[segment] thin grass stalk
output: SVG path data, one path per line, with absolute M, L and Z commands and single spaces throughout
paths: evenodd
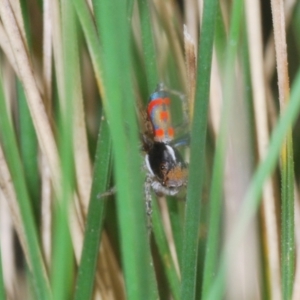
M 220 70 L 225 71 L 226 51 L 223 50 L 226 48 L 227 38 L 227 34 L 221 9 L 220 4 L 220 2 L 218 2 L 217 13 L 216 23 L 215 38 L 214 42 L 218 61 L 218 63 Z
M 73 0 L 73 4 L 81 24 L 82 29 L 87 43 L 91 58 L 100 95 L 103 95 L 102 70 L 101 57 L 102 52 L 97 30 L 93 19 L 86 1 L 82 0 Z
M 224 286 L 223 282 L 225 277 L 225 272 L 230 260 L 230 254 L 234 248 L 238 246 L 238 242 L 243 235 L 250 221 L 255 214 L 259 206 L 263 185 L 274 169 L 279 155 L 282 144 L 295 120 L 299 114 L 300 108 L 300 101 L 298 101 L 298 96 L 300 92 L 300 71 L 298 71 L 297 75 L 292 88 L 290 101 L 287 105 L 285 110 L 281 115 L 277 124 L 272 133 L 269 149 L 264 160 L 259 165 L 254 175 L 244 199 L 242 208 L 234 230 L 230 239 L 227 244 L 223 253 L 222 253 L 220 266 L 210 293 L 208 299 L 217 299 L 221 296 Z
M 65 84 L 64 73 L 65 63 L 63 51 L 62 24 L 60 4 L 57 0 L 51 2 L 51 16 L 53 20 L 53 49 L 55 68 L 56 81 L 59 101 L 61 111 L 65 111 L 67 106 L 65 98 Z M 83 217 L 83 213 L 80 207 L 79 198 L 75 192 L 73 195 L 73 200 L 70 204 L 70 229 L 72 237 L 72 241 L 76 259 L 77 263 L 79 263 L 82 248 L 83 238 L 83 230 L 84 224 Z M 75 75 L 78 70 L 75 66 L 78 66 L 78 54 L 74 54 L 77 58 L 71 66 L 74 66 L 74 70 L 70 73 L 75 82 L 73 83 L 76 88 L 71 92 L 76 94 L 73 99 L 75 99 L 78 86 L 79 85 L 78 80 L 79 75 L 77 74 L 75 79 Z M 78 53 L 78 49 L 72 48 L 71 52 L 72 51 Z M 73 106 L 76 104 L 72 102 Z M 76 212 L 76 207 L 78 209 Z
M 24 1 L 12 1 L 11 4 L 12 9 L 22 35 L 24 42 L 28 44 L 26 45 L 29 50 L 32 46 L 31 41 L 31 35 L 29 19 L 29 15 L 28 4 Z
M 208 107 L 210 84 L 210 74 L 212 58 L 212 53 L 216 15 L 217 5 L 217 1 L 211 0 L 204 3 L 203 20 L 202 24 L 198 50 L 198 60 L 197 81 L 196 94 L 193 119 L 191 132 L 192 140 L 191 138 L 189 181 L 187 193 L 187 199 L 183 239 L 182 265 L 182 274 L 181 299 L 195 299 L 197 266 L 198 242 L 198 237 L 200 221 L 201 195 L 204 179 L 203 171 L 205 168 L 205 151 Z
M 150 250 L 147 240 L 146 219 L 143 200 L 142 186 L 141 161 L 138 149 L 138 130 L 135 115 L 135 106 L 131 79 L 129 75 L 131 70 L 130 42 L 129 25 L 127 19 L 125 2 L 95 2 L 94 6 L 97 24 L 99 28 L 103 49 L 102 55 L 103 77 L 105 89 L 104 100 L 104 106 L 110 127 L 113 145 L 117 191 L 117 203 L 119 223 L 121 234 L 121 246 L 127 294 L 128 298 L 133 299 L 149 298 L 150 299 L 157 298 L 157 290 L 151 265 Z M 118 47 L 122 43 L 122 48 Z
M 196 85 L 196 81 L 197 63 L 196 56 L 195 41 L 189 33 L 188 29 L 184 24 L 184 46 L 185 54 L 186 68 L 187 80 L 188 100 L 188 104 L 189 116 L 191 120 L 193 115 L 194 104 Z
M 66 299 L 70 291 L 73 258 L 72 254 L 72 247 L 68 223 L 69 215 L 69 205 L 72 198 L 74 169 L 73 168 L 73 114 L 74 106 L 73 106 L 77 82 L 73 75 L 76 71 L 76 63 L 78 59 L 77 39 L 75 13 L 72 3 L 67 0 L 61 3 L 62 22 L 63 52 L 64 62 L 63 66 L 64 76 L 64 88 L 63 99 L 61 99 L 59 127 L 60 131 L 60 149 L 62 172 L 62 184 L 59 205 L 56 209 L 53 258 L 52 279 L 53 293 L 54 299 Z
M 2 258 L 1 251 L 0 249 L 0 300 L 4 300 L 8 298 L 6 298 L 5 288 L 3 272 Z M 1 250 L 1 246 L 0 248 Z
M 74 140 L 73 138 L 74 148 L 74 153 L 75 167 L 78 190 L 78 194 L 81 206 L 82 213 L 84 217 L 86 217 L 88 208 L 91 188 L 92 180 L 92 172 L 91 165 L 88 148 L 88 144 L 85 119 L 83 98 L 80 69 L 79 52 L 78 47 L 74 47 L 72 51 L 75 51 L 75 59 L 73 68 L 74 86 L 75 90 L 73 91 L 74 99 L 73 97 L 74 105 L 73 130 Z
M 199 15 L 199 7 L 197 2 L 192 0 L 188 0 L 184 1 L 184 12 L 185 14 L 184 18 L 187 29 L 193 41 L 197 41 L 198 39 L 198 31 Z
M 41 231 L 41 242 L 45 259 L 46 264 L 49 270 L 52 256 L 52 222 L 52 205 L 51 207 L 52 199 L 52 190 L 50 172 L 48 165 L 44 156 L 41 159 L 41 221 L 40 225 Z
M 248 38 L 248 42 L 250 54 L 250 63 L 254 110 L 255 114 L 255 124 L 257 140 L 257 144 L 258 162 L 262 161 L 266 154 L 269 140 L 267 113 L 266 93 L 265 88 L 266 82 L 264 72 L 262 36 L 260 2 L 247 0 L 246 3 L 246 10 Z M 281 299 L 280 270 L 280 263 L 278 243 L 279 241 L 276 216 L 275 197 L 271 177 L 266 183 L 263 190 L 262 209 L 263 224 L 265 224 L 263 228 L 265 241 L 264 254 L 264 258 L 266 262 L 265 270 L 270 289 L 268 293 L 271 299 Z
M 299 286 L 300 278 L 300 261 L 296 259 L 295 272 L 295 276 L 293 290 L 293 294 L 291 299 L 296 300 L 300 298 L 300 284 Z M 297 190 L 297 184 L 295 184 L 295 211 L 295 228 L 300 228 L 300 211 L 299 194 L 299 190 Z M 300 231 L 298 230 L 295 231 L 295 235 L 296 253 L 298 254 L 300 251 Z
M 177 27 L 176 20 L 178 20 L 180 16 L 176 8 L 176 4 L 166 1 L 162 2 L 158 0 L 156 5 L 160 20 L 166 32 L 168 38 L 169 46 L 168 52 L 169 51 L 174 55 L 174 59 L 176 66 L 178 70 L 178 77 L 183 88 L 183 91 L 186 92 L 187 86 L 187 75 L 182 46 L 178 37 L 182 35 L 182 29 L 181 25 L 179 29 L 180 33 L 176 32 Z M 158 69 L 161 71 L 161 68 Z
M 180 213 L 181 212 L 184 205 L 184 203 L 179 203 L 181 202 L 174 201 L 174 199 L 169 198 L 168 200 L 167 198 L 168 210 L 171 225 L 172 231 L 175 247 L 178 264 L 180 265 L 181 261 L 182 261 L 181 257 L 182 253 L 182 223 L 183 223 L 181 217 L 182 217 Z
M 138 0 L 138 4 L 140 16 L 141 24 L 142 39 L 143 47 L 144 58 L 147 84 L 148 88 L 148 93 L 151 93 L 155 88 L 159 81 L 159 77 L 157 73 L 156 56 L 155 46 L 152 29 L 152 24 L 150 16 L 151 9 L 149 0 Z
M 18 272 L 17 271 L 17 266 L 15 260 L 15 252 L 16 252 L 14 247 L 15 229 L 13 225 L 13 217 L 9 208 L 16 205 L 16 199 L 7 199 L 7 191 L 5 192 L 3 178 L 0 178 L 0 236 L 1 267 L 2 277 L 5 287 L 6 288 L 2 291 L 7 294 L 7 298 L 13 298 L 15 293 L 15 283 Z M 1 177 L 4 177 L 3 166 L 2 161 L 1 164 Z
M 52 45 L 53 23 L 52 25 L 53 20 L 51 10 L 51 5 L 50 0 L 44 0 L 43 5 L 43 75 L 44 91 L 46 106 L 46 110 L 49 117 L 51 112 L 50 100 L 52 97 L 52 64 L 53 52 Z
M 169 247 L 167 239 L 165 234 L 157 201 L 153 201 L 153 229 L 155 233 L 154 236 L 163 264 L 165 273 L 169 286 L 169 287 L 174 299 L 180 299 L 180 283 L 172 257 Z
M 44 299 L 50 299 L 51 295 L 50 288 L 38 241 L 37 233 L 37 229 L 36 229 L 28 192 L 26 186 L 22 165 L 18 151 L 18 148 L 15 136 L 8 115 L 3 92 L 2 79 L 0 82 L 0 111 L 2 111 L 2 115 L 0 119 L 0 124 L 2 143 L 11 174 L 18 201 L 24 233 L 24 237 L 25 247 L 24 251 L 26 256 L 27 262 L 32 273 L 32 283 L 35 289 L 37 298 Z
M 237 53 L 237 47 L 239 38 L 242 12 L 243 6 L 241 1 L 235 1 L 233 4 L 231 21 L 227 47 L 226 50 L 225 69 L 224 96 L 222 107 L 222 113 L 216 145 L 211 186 L 210 191 L 210 200 L 208 234 L 206 250 L 202 295 L 203 299 L 207 299 L 215 278 L 216 270 L 218 263 L 218 250 L 221 233 L 220 231 L 223 192 L 224 172 L 224 167 L 226 150 L 228 137 L 228 130 L 230 113 L 232 110 L 233 85 L 235 76 L 234 72 L 235 60 Z
M 100 242 L 101 233 L 103 225 L 105 210 L 106 199 L 98 199 L 96 195 L 106 192 L 109 184 L 111 163 L 111 141 L 109 133 L 109 128 L 107 122 L 103 117 L 100 127 L 96 152 L 94 170 L 93 181 L 90 199 L 90 203 L 87 217 L 84 241 L 83 249 L 77 277 L 75 294 L 74 298 L 75 300 L 86 299 L 92 299 L 94 282 L 96 271 Z
M 290 299 L 292 295 L 294 276 L 295 255 L 294 226 L 294 176 L 293 151 L 292 132 L 290 130 L 282 146 L 281 161 L 281 198 L 282 202 L 281 207 L 281 252 L 282 274 L 282 287 L 283 299 Z M 288 73 L 285 28 L 285 18 L 283 1 L 279 0 L 272 0 L 271 4 L 273 20 L 277 72 L 280 110 L 284 111 L 289 99 L 289 77 Z
M 12 48 L 9 41 L 6 31 L 3 25 L 1 23 L 0 25 L 0 43 L 1 49 L 3 52 L 3 53 L 7 59 L 14 71 L 18 78 L 20 78 L 16 60 L 13 53 Z
M 26 175 L 26 181 L 28 190 L 31 200 L 34 215 L 36 224 L 39 224 L 40 200 L 39 202 L 39 185 L 38 156 L 38 146 L 37 139 L 32 121 L 27 104 L 25 94 L 21 83 L 17 81 L 18 100 L 19 108 L 19 118 L 20 124 L 19 128 L 20 140 L 20 154 L 23 162 L 24 172 Z
M 114 299 L 126 299 L 125 291 L 125 287 L 123 275 L 121 267 L 115 256 L 114 249 L 110 241 L 109 242 L 109 237 L 106 231 L 103 231 L 101 240 L 101 244 L 98 264 L 97 273 L 97 287 L 99 287 L 99 280 L 101 285 L 102 283 L 101 290 L 101 294 L 104 298 L 107 295 L 111 296 Z M 106 277 L 110 280 L 107 282 L 102 274 L 108 270 L 109 272 Z M 110 284 L 111 290 L 106 289 L 107 284 Z M 103 283 L 98 279 L 102 279 Z
M 293 289 L 295 265 L 295 250 L 294 205 L 294 175 L 293 152 L 292 134 L 290 129 L 282 150 L 281 159 L 281 181 L 282 179 L 281 188 L 282 188 L 281 193 L 282 198 L 281 213 L 281 245 L 282 277 L 282 289 L 283 299 L 291 299 Z

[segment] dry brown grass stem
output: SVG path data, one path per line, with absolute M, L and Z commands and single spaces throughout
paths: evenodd
M 77 66 L 75 66 L 76 70 L 74 75 L 77 82 L 75 85 L 77 89 L 74 93 L 75 96 L 74 101 L 74 116 L 73 120 L 74 124 L 73 129 L 74 145 L 75 165 L 78 188 L 80 202 L 83 210 L 82 214 L 86 215 L 88 206 L 91 184 L 91 165 L 89 157 L 86 132 L 86 127 L 84 113 L 84 109 L 80 74 L 79 61 Z M 51 1 L 51 7 L 49 8 L 53 25 L 53 38 L 54 58 L 56 74 L 57 77 L 59 97 L 62 101 L 61 106 L 64 110 L 65 107 L 63 99 L 65 99 L 64 94 L 63 57 L 61 29 L 61 24 L 58 1 Z
M 196 87 L 196 74 L 197 70 L 196 51 L 195 41 L 190 34 L 189 31 L 188 27 L 184 25 L 183 33 L 184 37 L 185 60 L 186 64 L 187 84 L 188 95 L 188 99 L 189 107 L 188 107 L 190 115 L 190 119 L 192 119 L 193 113 L 194 102 Z
M 222 103 L 223 99 L 222 88 L 221 83 L 220 70 L 217 63 L 216 52 L 214 49 L 212 61 L 211 78 L 210 97 L 209 106 L 211 122 L 212 127 L 215 137 L 217 137 L 218 132 L 220 128 L 220 124 L 222 108 Z
M 50 8 L 51 8 L 50 0 L 45 0 L 43 6 L 43 63 L 43 78 L 44 94 L 46 106 L 46 110 L 49 117 L 51 115 L 51 111 L 50 100 L 52 97 L 52 25 L 51 12 Z
M 34 76 L 34 72 L 28 52 L 17 23 L 8 0 L 1 0 L 0 5 L 0 11 L 3 23 L 12 48 L 21 80 L 24 87 L 29 108 L 37 135 L 40 147 L 47 160 L 51 174 L 51 179 L 57 195 L 59 195 L 61 182 L 60 178 L 61 174 L 59 164 L 58 153 L 54 137 L 40 92 L 39 91 Z M 79 264 L 81 253 L 83 240 L 84 222 L 82 218 L 82 210 L 77 215 L 74 208 L 71 207 L 70 224 L 76 260 Z M 52 4 L 52 16 L 59 16 L 58 8 L 53 1 Z M 54 27 L 54 32 L 53 36 L 60 36 L 57 32 L 61 32 L 59 27 Z M 59 68 L 58 69 L 57 79 L 62 79 L 62 75 Z M 60 56 L 62 52 L 57 54 L 56 58 L 61 63 Z M 27 252 L 26 247 L 23 242 L 23 246 L 25 253 Z M 85 194 L 87 199 L 88 197 L 89 189 Z M 58 41 L 54 48 L 60 50 L 60 47 L 56 47 Z M 25 239 L 20 235 L 20 241 Z M 43 224 L 44 229 L 49 225 Z M 83 115 L 81 115 L 81 122 L 83 118 Z M 74 198 L 78 200 L 76 196 Z
M 51 171 L 53 181 L 57 190 L 59 190 L 60 182 L 60 172 L 58 158 L 58 154 L 54 138 L 41 96 L 37 87 L 31 62 L 13 13 L 11 9 L 10 2 L 7 0 L 1 0 L 0 5 L 0 11 L 3 23 L 9 39 L 17 64 L 19 70 L 20 78 L 23 84 L 29 108 L 42 152 L 46 155 Z
M 184 5 L 185 19 L 184 17 L 186 27 L 192 40 L 196 42 L 195 48 L 196 46 L 195 53 L 197 50 L 197 46 L 199 27 L 198 28 L 199 14 L 197 1 L 193 0 L 186 0 L 188 1 L 184 1 Z
M 20 76 L 25 92 L 28 105 L 41 149 L 47 160 L 51 174 L 51 179 L 57 195 L 60 195 L 61 177 L 61 173 L 59 165 L 58 153 L 54 137 L 45 108 L 45 107 L 35 81 L 33 68 L 20 32 L 9 3 L 7 0 L 2 0 L 0 3 L 0 8 L 1 16 L 15 56 Z M 73 235 L 80 239 L 81 244 L 73 243 L 77 256 L 77 261 L 79 262 L 83 238 L 83 229 L 76 231 L 80 226 L 75 214 L 71 216 L 73 222 L 72 231 L 77 233 Z M 26 248 L 24 248 L 25 254 L 26 252 Z
M 16 21 L 24 42 L 26 45 L 27 50 L 28 48 L 28 46 L 26 38 L 25 28 L 23 20 L 21 7 L 20 5 L 20 1 L 10 1 L 11 7 Z
M 289 98 L 289 81 L 288 68 L 287 53 L 287 49 L 285 29 L 285 19 L 283 1 L 281 0 L 272 0 L 271 4 L 273 20 L 274 38 L 275 42 L 276 62 L 278 80 L 279 100 L 281 110 L 283 110 Z
M 119 299 L 121 300 L 126 299 L 125 290 L 125 285 L 122 273 L 121 272 L 120 267 L 116 260 L 116 258 L 108 237 L 104 231 L 101 237 L 102 244 L 101 242 L 99 257 L 98 262 L 98 267 L 96 276 L 97 282 L 106 274 L 106 285 L 108 284 L 111 288 L 110 292 L 112 296 L 112 299 Z M 107 286 L 106 289 L 107 291 Z
M 253 99 L 257 145 L 258 162 L 261 162 L 265 157 L 268 149 L 269 139 L 267 112 L 267 107 L 264 70 L 261 19 L 260 5 L 259 1 L 246 0 L 247 27 L 248 33 L 248 41 L 250 56 L 251 82 L 252 82 Z M 276 214 L 275 196 L 271 178 L 264 185 L 262 197 L 262 214 L 264 229 L 265 246 L 264 251 L 268 270 L 267 270 L 270 286 L 270 294 L 272 299 L 281 299 L 280 268 L 279 241 Z
M 51 263 L 52 236 L 52 229 L 51 231 L 52 225 L 52 197 L 51 176 L 50 172 L 45 156 L 41 155 L 40 163 L 41 183 L 41 236 L 44 255 L 47 266 L 50 267 Z
M 15 279 L 17 275 L 17 270 L 15 260 L 14 235 L 14 230 L 12 221 L 11 214 L 8 204 L 9 199 L 6 198 L 2 191 L 2 188 L 0 188 L 0 237 L 1 257 L 3 277 L 4 282 L 5 286 L 5 291 L 9 299 L 15 299 L 14 294 Z
M 178 276 L 180 279 L 180 272 L 179 263 L 177 255 L 176 250 L 174 239 L 172 231 L 170 216 L 168 208 L 166 198 L 164 197 L 160 197 L 162 198 L 158 199 L 158 203 L 160 208 L 163 224 L 164 230 L 166 234 L 166 237 L 168 242 L 169 248 L 174 265 Z
M 178 32 L 176 32 L 173 19 L 178 19 L 178 15 L 174 16 L 173 14 L 177 10 L 170 6 L 176 5 L 167 1 L 156 1 L 155 5 L 158 9 L 156 11 L 166 31 L 166 35 L 170 38 L 168 40 L 169 44 L 169 48 L 168 52 L 173 52 L 178 69 L 179 77 L 184 89 L 184 92 L 186 92 L 187 83 L 185 63 L 184 58 L 181 47 L 178 37 Z
M 275 55 L 274 40 L 274 36 L 272 35 L 271 34 L 266 44 L 265 57 L 264 56 L 265 62 L 265 72 L 268 82 L 271 82 L 275 67 Z M 293 10 L 297 2 L 296 0 L 288 0 L 284 2 L 285 14 L 285 23 L 286 29 L 289 24 L 292 16 Z
M 0 23 L 0 46 L 5 55 L 5 56 L 14 70 L 14 71 L 17 75 L 19 78 L 19 71 L 17 65 L 16 60 L 12 51 L 10 43 L 2 23 Z
M 92 175 L 91 164 L 89 156 L 85 119 L 81 83 L 80 79 L 79 64 L 76 69 L 76 75 L 75 73 L 77 83 L 75 86 L 77 90 L 74 93 L 74 106 L 73 129 L 74 127 L 73 136 L 74 151 L 75 161 L 75 166 L 78 189 L 79 197 L 84 216 L 86 216 L 88 209 L 90 193 L 92 181 Z

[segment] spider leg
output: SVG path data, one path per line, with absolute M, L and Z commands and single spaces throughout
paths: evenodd
M 146 212 L 147 222 L 147 226 L 149 233 L 151 233 L 152 227 L 152 197 L 151 192 L 152 178 L 150 174 L 148 174 L 146 178 L 144 186 L 145 190 L 145 202 Z
M 189 126 L 189 108 L 187 96 L 183 93 L 179 91 L 171 89 L 168 88 L 167 91 L 168 92 L 172 95 L 176 96 L 180 99 L 182 103 L 183 121 L 183 126 Z
M 102 193 L 99 193 L 97 196 L 98 199 L 102 199 L 106 197 L 114 195 L 116 192 L 116 187 L 114 186 L 112 187 L 106 191 Z

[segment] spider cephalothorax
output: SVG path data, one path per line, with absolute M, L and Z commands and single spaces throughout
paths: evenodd
M 149 176 L 152 180 L 151 185 L 154 191 L 159 195 L 176 195 L 182 187 L 186 185 L 187 181 L 187 167 L 182 158 L 179 152 L 173 147 L 165 143 L 161 142 L 154 142 L 145 157 L 146 166 L 149 172 Z

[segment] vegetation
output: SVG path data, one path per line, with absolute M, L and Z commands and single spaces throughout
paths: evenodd
M 16 1 L 3 0 L 0 4 L 0 231 L 0 299 L 245 299 L 300 299 L 300 260 L 294 259 L 300 252 L 300 211 L 298 191 L 300 137 L 297 130 L 300 107 L 300 74 L 298 70 L 300 55 L 300 4 L 296 1 L 229 1 L 108 1 L 62 0 Z M 172 91 L 172 117 L 179 141 L 189 135 L 191 144 L 178 148 L 189 164 L 189 175 L 186 193 L 179 197 L 158 197 L 153 194 L 151 230 L 145 208 L 144 184 L 146 175 L 140 137 L 143 132 L 143 116 L 149 96 L 161 81 Z M 105 193 L 113 186 L 117 193 Z

